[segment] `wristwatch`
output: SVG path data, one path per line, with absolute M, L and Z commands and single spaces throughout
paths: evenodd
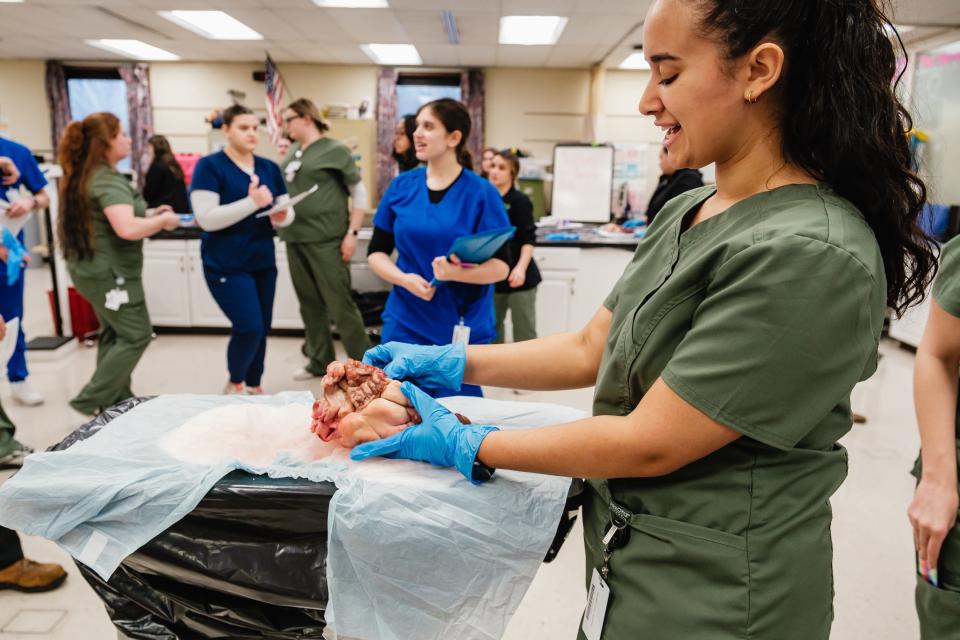
M 495 472 L 494 468 L 489 466 L 475 458 L 471 472 L 472 480 L 478 482 L 485 482 L 491 479 Z
M 359 230 L 357 229 L 349 229 L 348 232 L 349 235 L 358 236 L 359 232 Z

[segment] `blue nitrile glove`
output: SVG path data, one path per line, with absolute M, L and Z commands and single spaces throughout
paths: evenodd
M 8 250 L 8 255 L 6 265 L 7 285 L 12 286 L 18 281 L 23 269 L 23 262 L 26 258 L 27 252 L 25 248 L 13 234 L 4 226 L 2 234 L 2 243 Z
M 363 363 L 381 367 L 389 378 L 399 380 L 409 380 L 430 391 L 450 390 L 459 391 L 463 381 L 466 359 L 466 346 L 461 343 L 438 346 L 426 346 L 409 344 L 398 342 L 390 342 L 372 347 L 363 355 Z
M 498 427 L 486 425 L 463 425 L 451 411 L 409 382 L 404 382 L 401 386 L 402 391 L 422 418 L 422 422 L 387 438 L 358 445 L 351 451 L 351 460 L 361 460 L 376 456 L 423 461 L 441 467 L 455 467 L 468 479 L 475 484 L 481 483 L 473 477 L 474 462 L 483 439 L 492 431 L 498 431 Z

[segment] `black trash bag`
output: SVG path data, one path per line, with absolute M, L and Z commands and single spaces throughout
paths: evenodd
M 290 478 L 275 479 L 235 470 L 219 481 L 191 513 L 127 558 L 107 582 L 78 562 L 82 575 L 102 599 L 114 625 L 127 637 L 148 640 L 192 640 L 196 638 L 256 638 L 283 639 L 320 638 L 325 625 L 324 611 L 328 597 L 326 579 L 327 513 L 335 485 Z M 150 398 L 132 398 L 105 411 L 49 450 L 63 450 L 89 437 L 113 419 Z
M 257 476 L 237 470 L 219 480 L 192 512 L 125 559 L 107 582 L 79 562 L 80 572 L 103 601 L 113 623 L 126 637 L 144 640 L 186 640 L 213 638 L 296 640 L 322 637 L 328 592 L 326 580 L 327 520 L 330 500 L 337 488 L 331 483 L 316 483 L 302 479 Z M 151 397 L 132 398 L 110 408 L 48 450 L 61 451 L 95 434 L 107 423 Z M 585 485 L 574 479 L 553 544 L 546 555 L 545 563 L 555 559 L 575 520 Z

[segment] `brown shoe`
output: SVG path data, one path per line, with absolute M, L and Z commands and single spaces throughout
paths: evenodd
M 58 564 L 44 564 L 25 559 L 21 560 L 0 571 L 0 590 L 11 589 L 28 593 L 34 593 L 50 591 L 59 587 L 67 577 L 65 570 Z

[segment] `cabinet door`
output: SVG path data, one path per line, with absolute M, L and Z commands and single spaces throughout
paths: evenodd
M 902 343 L 915 347 L 919 346 L 930 312 L 931 302 L 931 296 L 928 294 L 920 305 L 909 308 L 902 318 L 891 317 L 889 332 L 890 337 Z
M 186 251 L 185 240 L 158 240 L 145 242 L 144 247 L 144 266 L 142 275 L 146 301 L 152 324 L 159 326 L 190 326 L 190 300 L 186 264 Z
M 537 337 L 542 337 L 569 331 L 575 272 L 560 272 L 542 271 L 543 279 L 537 289 L 536 312 Z
M 189 284 L 190 307 L 192 326 L 201 327 L 231 327 L 230 323 L 211 295 L 204 276 L 200 252 L 200 240 L 195 240 L 187 241 L 187 272 Z
M 299 302 L 290 276 L 285 244 L 277 242 L 277 267 L 278 273 L 273 312 L 272 327 L 282 329 L 303 329 L 304 325 L 299 312 Z

